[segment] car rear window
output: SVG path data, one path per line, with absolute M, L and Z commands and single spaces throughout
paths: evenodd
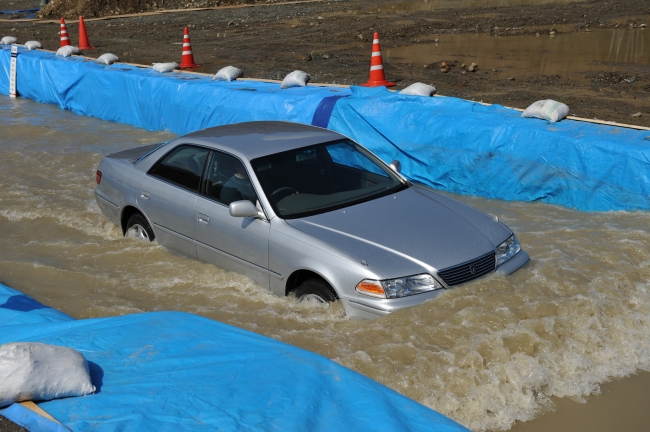
M 205 163 L 209 150 L 199 147 L 186 145 L 182 145 L 170 152 L 154 165 L 149 172 L 150 175 L 193 192 L 198 192 L 200 181 Z

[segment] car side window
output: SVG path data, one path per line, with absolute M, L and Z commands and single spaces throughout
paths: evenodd
M 155 164 L 148 173 L 153 176 L 193 192 L 198 192 L 204 165 L 210 150 L 204 148 L 186 145 L 182 145 L 175 149 Z
M 248 200 L 254 203 L 257 203 L 257 196 L 244 166 L 241 161 L 234 157 L 217 151 L 213 151 L 209 160 L 204 179 L 204 183 L 201 190 L 201 194 L 218 202 L 228 205 L 233 201 Z

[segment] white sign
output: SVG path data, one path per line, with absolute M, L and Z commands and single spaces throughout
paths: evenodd
M 16 85 L 16 71 L 17 67 L 18 45 L 12 45 L 11 50 L 10 76 L 10 90 L 9 88 L 10 97 L 14 98 L 17 96 Z

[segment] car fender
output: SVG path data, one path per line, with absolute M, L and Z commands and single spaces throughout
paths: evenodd
M 271 291 L 280 296 L 285 296 L 289 278 L 295 271 L 306 270 L 313 272 L 321 277 L 332 286 L 341 300 L 357 299 L 358 294 L 355 289 L 356 285 L 364 279 L 384 279 L 383 275 L 372 267 L 365 265 L 358 259 L 290 226 L 283 219 L 275 218 L 272 222 L 269 240 L 269 270 L 278 276 L 271 278 Z

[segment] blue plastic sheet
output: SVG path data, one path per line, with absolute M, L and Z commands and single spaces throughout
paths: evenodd
M 311 125 L 326 128 L 328 127 L 332 112 L 337 102 L 340 98 L 347 97 L 347 95 L 339 95 L 335 96 L 330 96 L 323 99 L 319 104 L 316 109 L 311 122 Z
M 46 51 L 22 51 L 18 58 L 18 72 L 17 89 L 20 95 L 40 102 L 56 104 L 60 107 L 82 114 L 153 130 L 168 130 L 181 135 L 208 127 L 247 121 L 264 120 L 282 120 L 310 124 L 317 107 L 324 98 L 340 94 L 349 94 L 349 90 L 318 87 L 280 89 L 280 84 L 243 81 L 213 81 L 210 77 L 177 73 L 158 73 L 149 68 L 139 68 L 123 64 L 107 66 L 78 57 L 63 58 Z M 8 77 L 8 50 L 3 50 L 1 59 Z M 8 95 L 8 83 L 5 88 L 0 83 L 0 91 Z
M 33 17 L 35 12 L 39 12 L 40 8 L 29 8 L 31 9 L 13 10 L 6 10 L 0 11 L 0 14 L 12 15 L 17 14 L 26 13 L 30 13 L 30 17 Z
M 263 336 L 193 315 L 179 312 L 158 312 L 107 318 L 30 323 L 0 327 L 0 343 L 27 341 L 70 347 L 82 353 L 89 362 L 91 378 L 98 391 L 92 395 L 41 402 L 39 406 L 73 431 L 111 431 L 122 430 L 145 431 L 179 430 L 198 431 L 356 431 L 369 430 L 454 432 L 468 430 L 446 417 L 373 381 L 321 356 Z M 15 409 L 0 412 L 12 420 L 29 420 L 30 412 Z M 45 309 L 34 309 L 24 314 L 39 314 Z M 0 309 L 0 323 L 9 309 Z M 17 294 L 4 287 L 12 296 Z
M 29 409 L 17 403 L 16 403 L 0 410 L 0 414 L 29 431 L 34 432 L 69 432 L 69 429 L 62 425 L 35 413 Z
M 10 288 L 0 283 L 0 327 L 19 324 L 31 324 L 68 321 L 74 320 L 70 316 L 44 305 L 16 290 Z
M 405 175 L 414 180 L 436 188 L 458 193 L 510 200 L 539 201 L 567 206 L 588 211 L 650 209 L 650 140 L 650 131 L 639 131 L 566 120 L 558 123 L 522 118 L 520 112 L 497 105 L 488 106 L 455 98 L 407 96 L 389 92 L 384 88 L 369 89 L 353 86 L 351 96 L 338 101 L 332 113 L 329 127 L 362 143 L 385 161 L 400 160 Z
M 79 58 L 62 58 L 43 51 L 23 52 L 18 59 L 18 91 L 22 96 L 49 103 L 83 114 L 154 130 L 167 130 L 182 134 L 212 126 L 254 120 L 282 120 L 324 126 L 349 136 L 369 148 L 385 161 L 399 160 L 407 177 L 435 188 L 457 193 L 509 200 L 536 201 L 562 205 L 585 211 L 650 210 L 650 132 L 565 120 L 559 123 L 520 118 L 520 112 L 496 105 L 490 106 L 450 97 L 422 97 L 401 95 L 379 88 L 336 89 L 310 86 L 281 90 L 279 84 L 246 81 L 216 82 L 207 77 L 184 74 L 163 74 L 122 64 L 104 66 Z M 0 52 L 0 93 L 8 94 L 9 50 Z

